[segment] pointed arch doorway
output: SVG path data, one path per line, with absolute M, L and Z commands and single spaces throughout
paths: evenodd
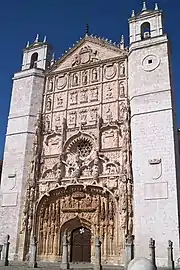
M 83 227 L 78 227 L 71 232 L 71 259 L 70 257 L 71 262 L 91 262 L 91 233 L 90 229 Z

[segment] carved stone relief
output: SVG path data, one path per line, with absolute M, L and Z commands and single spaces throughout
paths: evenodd
M 112 109 L 110 104 L 109 103 L 106 107 L 105 105 L 105 119 L 109 122 L 111 122 L 113 118 L 113 116 Z
M 119 96 L 120 98 L 124 98 L 126 94 L 125 93 L 125 87 L 124 82 L 120 82 L 119 85 Z
M 110 99 L 113 98 L 113 90 L 110 84 L 109 84 L 106 91 L 106 99 Z
M 117 147 L 119 147 L 119 140 L 121 140 L 119 132 L 119 130 L 117 129 L 110 128 L 102 132 L 102 149 Z
M 80 77 L 79 79 L 79 73 L 75 72 L 77 73 L 73 73 L 71 76 L 71 86 L 78 86 L 79 85 L 79 81 Z
M 72 91 L 74 92 L 70 92 L 69 95 L 70 100 L 69 101 L 70 105 L 74 105 L 77 104 L 78 100 L 78 95 L 77 91 Z
M 98 99 L 98 88 L 99 90 L 98 86 L 93 86 L 95 87 L 91 87 L 90 90 L 90 101 L 97 101 Z
M 52 90 L 53 92 L 53 78 L 49 78 L 47 82 L 47 91 L 51 92 Z
M 51 119 L 49 114 L 45 114 L 47 115 L 44 115 L 44 131 L 47 132 L 51 129 Z
M 56 79 L 57 90 L 58 88 L 60 90 L 65 88 L 67 84 L 67 75 L 65 74 L 60 74 Z
M 54 120 L 55 124 L 54 122 L 55 130 L 59 130 L 61 126 L 61 117 L 60 113 L 58 113 L 54 115 Z
M 120 77 L 124 77 L 125 75 L 125 65 L 123 61 L 121 64 L 120 62 L 119 69 L 119 75 Z
M 123 102 L 121 102 L 119 106 L 119 116 L 120 120 L 122 120 L 127 121 L 128 119 L 128 110 L 127 105 Z
M 117 70 L 116 64 L 112 63 L 113 64 L 107 64 L 104 68 L 104 75 L 105 79 L 109 80 L 114 78 L 116 76 Z
M 91 82 L 95 82 L 99 81 L 99 79 L 100 73 L 99 75 L 100 70 L 99 67 L 95 67 L 97 68 L 93 68 L 91 71 Z
M 75 127 L 77 122 L 77 112 L 75 111 L 71 111 L 70 113 L 69 111 L 68 120 L 68 125 L 71 127 Z
M 56 108 L 60 108 L 63 107 L 63 101 L 64 97 L 63 93 L 58 93 L 60 94 L 56 94 L 55 99 L 55 106 Z
M 81 77 L 81 81 L 82 85 L 87 85 L 89 81 L 89 71 L 88 70 L 84 70 L 83 72 L 82 70 Z
M 86 109 L 82 109 L 82 111 L 81 109 L 79 113 L 80 115 L 80 122 L 82 125 L 86 125 L 87 123 L 87 110 Z
M 90 109 L 90 116 L 89 119 L 90 117 L 89 121 L 95 123 L 97 122 L 98 112 L 98 107 L 94 107 Z
M 73 67 L 76 66 L 83 64 L 92 63 L 98 61 L 99 59 L 97 50 L 93 51 L 91 47 L 90 46 L 86 46 L 84 47 L 80 50 L 79 54 L 76 54 L 72 62 L 72 65 Z
M 44 154 L 47 155 L 51 155 L 58 154 L 60 150 L 61 136 L 56 134 L 57 133 L 53 133 L 53 134 L 48 135 L 45 141 L 44 146 Z
M 84 89 L 80 91 L 80 103 L 84 103 L 88 102 L 88 89 Z
M 47 97 L 46 106 L 46 110 L 49 111 L 52 109 L 52 100 L 50 96 Z

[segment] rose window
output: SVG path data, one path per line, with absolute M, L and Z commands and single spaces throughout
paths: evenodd
M 81 158 L 85 158 L 90 155 L 91 152 L 93 148 L 93 144 L 89 139 L 85 138 L 82 138 L 80 139 L 76 141 L 76 140 L 70 145 L 69 150 L 72 154 L 76 154 L 78 153 Z
M 82 157 L 86 157 L 90 154 L 92 149 L 92 145 L 87 141 L 83 140 L 84 141 L 80 141 L 77 145 L 77 151 L 80 155 Z

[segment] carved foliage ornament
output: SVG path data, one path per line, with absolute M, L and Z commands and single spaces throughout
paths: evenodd
M 78 55 L 77 53 L 74 57 L 73 62 L 72 60 L 72 65 L 73 67 L 76 66 L 83 64 L 92 63 L 98 61 L 99 59 L 97 50 L 93 51 L 93 50 L 90 46 L 87 46 L 83 47 L 80 51 Z

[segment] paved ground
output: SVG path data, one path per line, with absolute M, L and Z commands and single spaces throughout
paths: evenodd
M 16 261 L 9 262 L 9 266 L 4 266 L 2 261 L 0 261 L 0 270 L 19 270 L 17 269 L 24 270 L 30 270 L 34 269 L 27 264 L 29 263 L 21 262 L 14 262 Z M 60 265 L 60 263 L 44 263 L 40 262 L 42 263 L 38 263 L 38 268 L 40 269 L 57 270 L 61 270 Z M 73 270 L 83 270 L 81 269 L 91 270 L 93 269 L 92 265 L 81 264 L 77 264 L 75 265 L 71 265 L 71 267 L 69 267 Z M 123 267 L 113 266 L 104 266 L 103 269 L 106 270 L 121 270 L 125 269 Z M 172 269 L 164 268 L 158 268 L 158 270 L 170 270 Z M 180 270 L 179 268 L 175 270 Z

